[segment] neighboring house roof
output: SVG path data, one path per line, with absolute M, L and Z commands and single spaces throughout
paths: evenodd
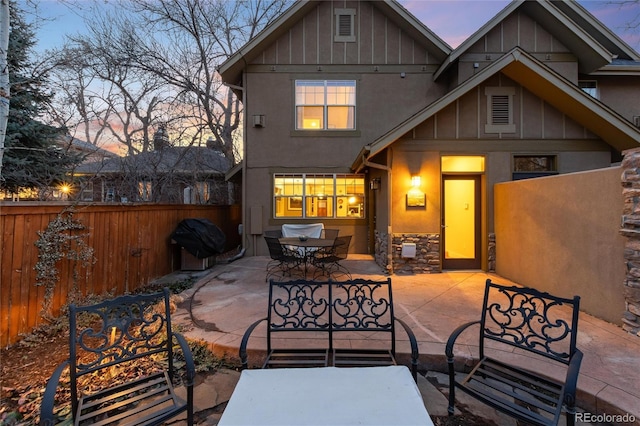
M 225 82 L 233 84 L 239 83 L 241 72 L 250 62 L 260 54 L 271 44 L 300 20 L 322 1 L 301 0 L 296 2 L 271 24 L 242 47 L 220 66 L 218 70 Z M 371 4 L 383 11 L 386 17 L 402 26 L 405 31 L 416 40 L 423 43 L 429 51 L 439 62 L 444 60 L 451 52 L 452 48 L 395 0 L 372 1 Z
M 87 158 L 95 159 L 96 157 L 105 158 L 113 158 L 118 157 L 118 155 L 110 151 L 101 148 L 91 143 L 77 139 L 67 135 L 61 143 L 65 149 L 72 149 L 82 154 Z
M 173 173 L 190 174 L 217 174 L 224 175 L 231 167 L 229 160 L 221 152 L 204 147 L 166 147 L 157 151 L 152 151 L 124 157 L 111 158 L 78 166 L 75 171 L 78 174 L 88 174 L 101 175 L 127 173 L 134 173 L 138 175 L 147 175 Z
M 388 132 L 363 149 L 354 162 L 352 168 L 358 171 L 366 160 L 363 155 L 370 157 L 379 153 L 405 134 L 455 101 L 497 73 L 502 73 L 589 130 L 620 151 L 640 146 L 640 131 L 628 121 L 604 104 L 583 91 L 577 86 L 521 49 L 516 47 L 445 95 Z
M 616 58 L 626 59 L 634 61 L 640 60 L 640 56 L 617 36 L 601 23 L 594 18 L 574 1 L 553 2 L 546 0 L 514 0 L 455 49 L 434 75 L 434 80 L 439 77 L 476 43 L 504 21 L 511 14 L 519 10 L 531 17 L 542 25 L 546 30 L 569 48 L 571 52 L 578 56 L 579 71 L 585 74 L 591 73 L 609 64 Z

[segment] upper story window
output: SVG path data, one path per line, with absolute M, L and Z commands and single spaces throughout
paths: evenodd
M 485 126 L 485 133 L 515 133 L 516 129 L 513 119 L 513 99 L 515 95 L 515 89 L 512 87 L 488 87 L 484 89 L 487 97 L 487 123 Z
M 355 130 L 356 90 L 356 80 L 296 80 L 295 85 L 296 119 L 296 129 L 301 130 Z
M 513 158 L 513 180 L 516 180 L 553 175 L 558 174 L 557 167 L 557 156 L 553 155 L 515 155 Z
M 355 219 L 364 218 L 364 210 L 365 180 L 362 175 L 342 174 L 274 174 L 274 218 L 351 218 Z
M 339 42 L 356 42 L 355 29 L 355 19 L 356 9 L 349 9 L 339 8 L 334 10 L 335 18 L 335 32 L 334 41 Z
M 578 82 L 578 84 L 581 90 L 593 97 L 597 99 L 598 99 L 597 82 L 598 81 L 592 80 L 582 80 Z

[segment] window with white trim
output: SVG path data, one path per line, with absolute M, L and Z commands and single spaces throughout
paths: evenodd
M 487 97 L 487 123 L 485 126 L 485 133 L 515 133 L 516 129 L 513 119 L 513 101 L 515 94 L 515 88 L 511 87 L 488 87 L 484 89 Z
M 356 80 L 295 80 L 296 129 L 301 130 L 355 130 L 356 91 Z
M 348 218 L 357 219 L 364 218 L 365 194 L 365 180 L 363 175 L 349 174 L 274 174 L 273 188 L 274 202 L 274 218 Z
M 335 32 L 334 41 L 339 42 L 356 42 L 355 29 L 355 19 L 356 9 L 350 9 L 338 8 L 334 10 L 335 20 Z
M 598 81 L 592 80 L 582 80 L 577 83 L 582 91 L 588 94 L 594 98 L 598 99 L 597 82 Z

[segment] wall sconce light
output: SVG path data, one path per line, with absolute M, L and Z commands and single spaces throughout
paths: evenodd
M 380 178 L 373 178 L 375 179 L 370 180 L 370 189 L 373 190 L 379 190 L 380 188 Z
M 413 175 L 411 178 L 411 187 L 407 193 L 406 200 L 407 207 L 426 207 L 426 195 L 420 190 L 421 182 L 421 177 L 418 175 Z

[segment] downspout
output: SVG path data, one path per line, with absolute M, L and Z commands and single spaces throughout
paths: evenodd
M 392 170 L 391 166 L 370 162 L 363 153 L 362 158 L 362 162 L 363 166 L 379 169 L 387 172 L 388 192 L 387 200 L 388 206 L 387 240 L 387 269 L 390 274 L 393 274 L 393 249 L 392 245 L 393 241 L 392 232 L 392 212 L 393 206 L 391 194 L 392 195 L 391 187 L 392 189 Z M 387 149 L 387 164 L 391 164 L 391 153 L 390 149 Z
M 247 233 L 246 200 L 246 193 L 245 189 L 246 183 L 246 173 L 247 161 L 246 157 L 247 153 L 246 146 L 246 128 L 247 122 L 246 117 L 243 117 L 243 136 L 242 141 L 243 155 L 241 177 L 242 175 L 242 193 L 241 197 L 242 203 L 242 212 L 241 216 L 242 224 L 242 234 L 241 238 L 243 249 L 243 254 L 247 244 L 246 237 Z M 246 94 L 245 87 L 222 82 L 223 84 L 231 89 L 239 91 L 242 93 L 242 97 L 243 115 L 246 110 Z M 253 252 L 256 256 L 256 239 L 254 236 Z M 243 72 L 242 77 L 244 86 L 246 86 L 246 74 Z

